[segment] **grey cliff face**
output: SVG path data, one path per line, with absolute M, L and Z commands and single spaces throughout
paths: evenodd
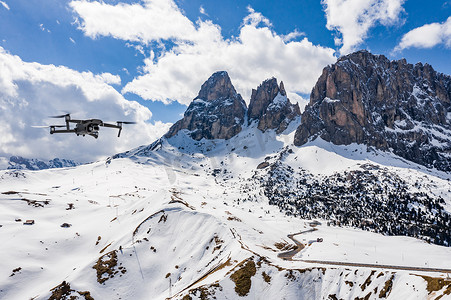
M 253 120 L 258 120 L 258 128 L 263 131 L 270 129 L 276 129 L 277 134 L 283 132 L 294 118 L 300 115 L 299 104 L 292 104 L 287 97 L 283 83 L 277 84 L 277 79 L 273 78 L 264 81 L 256 90 L 253 88 L 248 111 L 248 120 L 250 124 Z
M 240 94 L 238 94 L 232 84 L 227 72 L 221 71 L 213 74 L 202 86 L 197 97 L 193 100 L 184 114 L 184 117 L 173 125 L 165 136 L 169 138 L 173 136 L 183 129 L 190 130 L 189 135 L 196 140 L 201 140 L 202 138 L 211 139 L 229 139 L 240 132 L 245 119 L 246 105 Z
M 405 60 L 391 61 L 381 55 L 374 55 L 366 51 L 360 51 L 340 58 L 336 64 L 326 67 L 312 90 L 310 101 L 302 115 L 302 122 L 295 134 L 294 145 L 301 145 L 318 137 L 335 144 L 344 145 L 352 143 L 364 144 L 383 150 L 390 150 L 397 155 L 420 164 L 446 171 L 451 171 L 451 77 L 437 72 L 428 64 L 408 64 Z

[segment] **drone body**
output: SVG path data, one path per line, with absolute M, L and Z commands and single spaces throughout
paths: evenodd
M 119 129 L 118 136 L 119 137 L 121 133 L 123 124 L 135 124 L 135 122 L 131 122 L 119 121 L 114 124 L 106 123 L 99 119 L 91 119 L 81 120 L 71 119 L 70 114 L 64 114 L 66 115 L 53 116 L 53 118 L 65 118 L 66 125 L 50 125 L 50 134 L 59 133 L 74 133 L 78 136 L 82 135 L 83 136 L 88 135 L 92 136 L 97 139 L 99 134 L 100 127 L 106 127 L 115 128 Z M 70 127 L 70 123 L 76 123 L 75 127 L 71 129 Z M 55 129 L 58 128 L 65 128 L 66 129 Z

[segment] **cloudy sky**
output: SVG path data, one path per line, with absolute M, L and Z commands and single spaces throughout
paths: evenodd
M 227 70 L 237 90 L 248 101 L 251 91 L 265 79 L 273 76 L 284 82 L 291 100 L 305 104 L 312 88 L 324 66 L 335 62 L 338 57 L 360 49 L 366 49 L 376 54 L 383 54 L 392 59 L 406 58 L 410 63 L 427 62 L 440 72 L 451 74 L 451 1 L 387 0 L 290 0 L 268 1 L 158 0 L 0 0 L 0 133 L 0 157 L 19 155 L 32 158 L 50 159 L 56 157 L 74 159 L 81 162 L 92 161 L 151 142 L 166 132 L 170 125 L 178 120 L 205 80 L 215 71 Z M 119 139 L 115 130 L 103 128 L 98 139 L 69 135 L 49 135 L 47 129 L 35 129 L 31 125 L 46 125 L 58 122 L 48 116 L 71 111 L 73 118 L 99 118 L 105 121 L 135 121 L 139 124 L 126 127 Z

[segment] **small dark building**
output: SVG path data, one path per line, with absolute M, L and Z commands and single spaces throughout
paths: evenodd
M 309 223 L 310 227 L 315 227 L 321 225 L 322 223 L 316 220 L 313 221 Z
M 35 221 L 33 220 L 27 220 L 22 224 L 27 225 L 31 225 L 35 224 Z
M 64 223 L 61 225 L 60 226 L 64 228 L 68 228 L 72 226 L 72 225 L 68 223 Z

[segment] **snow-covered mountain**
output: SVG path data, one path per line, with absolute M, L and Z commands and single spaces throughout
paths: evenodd
M 253 94 L 252 105 L 247 108 L 225 72 L 216 73 L 204 84 L 182 119 L 163 137 L 153 143 L 116 155 L 104 161 L 70 168 L 37 171 L 17 170 L 0 171 L 0 238 L 5 246 L 0 248 L 0 299 L 212 299 L 451 299 L 451 249 L 450 244 L 451 176 L 449 172 L 428 167 L 390 152 L 360 144 L 336 145 L 319 137 L 299 146 L 293 144 L 298 127 L 303 125 L 296 108 L 284 95 L 284 88 L 273 79 L 265 81 Z M 230 119 L 227 113 L 234 114 L 234 122 Z
M 237 93 L 226 71 L 221 71 L 213 74 L 202 86 L 197 97 L 193 100 L 184 114 L 184 117 L 173 125 L 165 136 L 169 138 L 177 134 L 180 130 L 187 129 L 191 137 L 196 140 L 207 139 L 229 139 L 239 133 L 243 127 L 250 123 L 257 122 L 260 130 L 265 131 L 268 129 L 276 129 L 277 133 L 280 133 L 286 129 L 291 121 L 300 115 L 299 105 L 291 103 L 286 94 L 283 83 L 277 84 L 277 79 L 273 78 L 264 81 L 258 88 L 253 90 L 248 109 L 240 94 Z
M 56 158 L 52 159 L 53 160 L 46 161 L 38 159 L 32 159 L 26 158 L 19 156 L 11 156 L 7 164 L 7 169 L 16 169 L 20 170 L 24 169 L 31 170 L 40 170 L 56 168 L 74 167 L 80 164 L 72 160 Z
M 415 65 L 408 64 L 405 59 L 390 62 L 384 55 L 375 55 L 363 50 L 340 58 L 336 64 L 326 67 L 312 91 L 310 102 L 302 116 L 302 123 L 297 131 L 294 143 L 299 146 L 319 136 L 323 139 L 339 145 L 345 145 L 353 143 L 365 144 L 386 151 L 390 151 L 399 156 L 431 168 L 433 167 L 445 171 L 451 171 L 451 76 L 436 72 L 430 65 L 419 63 Z
M 270 129 L 276 129 L 277 134 L 283 132 L 294 119 L 298 116 L 300 116 L 300 109 L 298 104 L 292 104 L 287 97 L 286 91 L 282 82 L 278 86 L 276 77 L 266 80 L 256 89 L 252 90 L 252 92 L 248 112 L 248 119 L 249 123 L 254 121 L 258 122 L 258 128 L 263 131 Z
M 232 84 L 227 72 L 221 71 L 213 74 L 202 86 L 197 97 L 193 100 L 184 114 L 184 117 L 173 125 L 165 136 L 170 138 L 183 129 L 188 129 L 192 138 L 196 140 L 201 140 L 202 138 L 211 139 L 219 138 L 220 139 L 228 139 L 240 132 L 245 119 L 246 105 L 240 94 L 238 94 Z

